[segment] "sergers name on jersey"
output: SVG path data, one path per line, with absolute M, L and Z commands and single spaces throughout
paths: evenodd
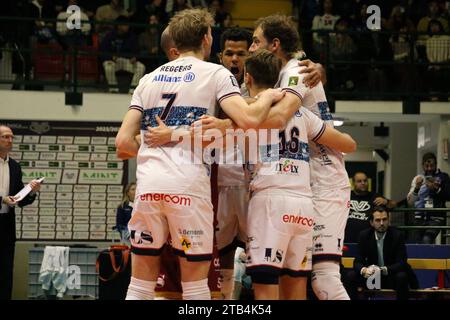
M 191 82 L 196 78 L 195 73 L 189 72 L 184 75 L 170 75 L 158 73 L 153 76 L 152 81 L 153 82 L 177 83 L 182 81 L 187 82 Z M 161 67 L 159 71 L 165 73 L 176 73 L 188 71 L 192 69 L 192 64 L 185 65 L 171 66 L 165 65 Z
M 192 66 L 192 64 L 187 64 L 189 65 L 179 65 L 177 66 L 165 65 L 160 68 L 160 72 L 183 72 L 191 70 Z

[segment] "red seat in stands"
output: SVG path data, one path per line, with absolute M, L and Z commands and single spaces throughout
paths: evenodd
M 37 80 L 53 80 L 62 81 L 64 77 L 64 59 L 63 50 L 61 46 L 57 44 L 39 44 L 39 43 L 34 46 L 33 50 L 32 55 L 34 70 L 34 78 Z

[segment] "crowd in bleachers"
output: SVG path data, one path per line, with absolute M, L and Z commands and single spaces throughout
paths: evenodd
M 445 92 L 445 78 L 448 74 L 448 66 L 439 66 L 434 63 L 450 63 L 450 44 L 449 23 L 450 1 L 438 0 L 375 0 L 371 1 L 359 0 L 325 0 L 321 1 L 306 0 L 299 2 L 298 10 L 300 31 L 303 31 L 303 46 L 312 57 L 321 61 L 326 61 L 330 64 L 332 88 L 339 90 L 361 90 L 382 91 L 398 83 L 397 92 L 414 91 L 418 89 L 432 93 L 432 99 L 437 100 L 439 96 L 434 96 L 433 92 Z M 380 28 L 379 32 L 369 32 L 367 21 L 375 11 L 366 12 L 369 5 L 377 5 L 381 10 Z M 333 63 L 337 61 L 373 61 L 375 65 L 352 65 L 348 63 Z M 378 62 L 388 63 L 384 66 L 375 64 Z M 329 33 L 321 33 L 317 30 L 328 30 Z M 443 97 L 446 101 L 448 96 Z
M 449 16 L 450 0 L 303 0 L 294 2 L 294 16 L 298 17 L 303 48 L 309 57 L 324 64 L 328 70 L 330 91 L 345 93 L 364 92 L 390 92 L 404 94 L 410 92 L 429 92 L 432 100 L 447 101 L 449 97 L 445 79 L 449 76 L 450 50 Z M 175 12 L 190 7 L 207 7 L 215 13 L 216 24 L 212 35 L 218 40 L 222 29 L 234 25 L 231 14 L 224 10 L 224 0 L 22 0 L 14 1 L 10 0 L 2 3 L 4 16 L 33 18 L 26 20 L 0 20 L 1 47 L 7 42 L 14 51 L 12 72 L 17 75 L 16 89 L 24 78 L 64 80 L 71 79 L 70 55 L 64 54 L 74 47 L 88 52 L 77 56 L 76 61 L 81 61 L 77 67 L 79 79 L 107 83 L 111 92 L 117 92 L 117 81 L 115 72 L 131 73 L 129 81 L 134 85 L 136 77 L 153 69 L 166 60 L 158 45 L 161 32 Z M 368 5 L 377 5 L 381 11 L 380 31 L 375 32 L 368 30 L 367 21 L 373 13 L 367 12 Z M 68 29 L 66 22 L 72 15 L 65 11 L 70 4 L 81 7 L 81 28 Z M 212 60 L 218 50 L 218 41 L 214 41 Z M 116 56 L 127 60 L 115 61 Z M 35 49 L 43 49 L 40 55 Z M 99 57 L 92 57 L 93 52 Z
M 132 74 L 131 84 L 133 88 L 144 73 L 150 71 L 163 62 L 159 46 L 160 35 L 171 17 L 178 11 L 193 7 L 206 7 L 215 14 L 215 27 L 224 28 L 232 25 L 231 15 L 223 10 L 223 0 L 90 0 L 18 0 L 4 3 L 5 16 L 23 18 L 16 23 L 12 20 L 0 20 L 0 31 L 3 46 L 7 44 L 14 48 L 12 72 L 18 77 L 14 88 L 19 89 L 23 80 L 37 79 L 48 80 L 68 80 L 71 76 L 70 50 L 74 48 L 78 51 L 87 53 L 76 56 L 78 75 L 79 79 L 96 80 L 103 77 L 111 92 L 118 92 L 116 72 L 123 72 Z M 77 5 L 81 10 L 80 15 L 81 21 L 79 27 L 67 28 L 68 22 L 73 23 L 73 13 L 67 7 Z M 103 65 L 103 72 L 92 78 L 91 71 Z

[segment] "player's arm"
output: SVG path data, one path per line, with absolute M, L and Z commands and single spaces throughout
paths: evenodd
M 159 126 L 152 128 L 148 127 L 146 132 L 144 134 L 144 143 L 151 147 L 156 147 L 168 144 L 173 142 L 177 143 L 188 136 L 191 136 L 191 139 L 194 139 L 194 126 L 189 132 L 184 129 L 180 131 L 166 126 L 162 120 L 157 115 L 155 118 Z M 208 135 L 207 129 L 219 129 L 222 137 L 226 134 L 226 130 L 235 128 L 234 122 L 230 119 L 220 119 L 216 117 L 208 115 L 204 115 L 200 117 L 201 121 L 202 131 L 205 135 Z M 198 129 L 195 134 L 200 134 Z M 200 124 L 197 121 L 196 124 Z
M 136 137 L 139 133 L 140 129 L 140 124 L 142 115 L 141 111 L 134 109 L 129 109 L 125 116 L 121 126 L 115 140 L 116 150 L 117 157 L 123 160 L 125 160 L 136 156 L 138 152 L 139 148 L 139 144 L 136 139 Z
M 324 124 L 324 130 L 320 137 L 314 140 L 314 141 L 344 153 L 351 153 L 356 151 L 357 145 L 356 143 L 350 135 L 341 132 L 328 125 Z
M 235 123 L 238 127 L 244 130 L 252 128 L 256 128 L 266 119 L 272 104 L 282 99 L 285 93 L 276 89 L 268 89 L 260 94 L 260 96 L 257 101 L 250 105 L 248 105 L 244 99 L 239 95 L 230 96 L 220 101 L 220 106 L 224 111 Z
M 282 99 L 271 108 L 265 121 L 260 124 L 258 128 L 262 129 L 266 129 L 270 128 L 275 129 L 279 129 L 281 130 L 285 128 L 287 123 L 294 115 L 298 111 L 301 104 L 301 100 L 299 96 L 293 93 L 288 91 Z

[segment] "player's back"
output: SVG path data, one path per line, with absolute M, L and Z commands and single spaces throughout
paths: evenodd
M 215 114 L 216 103 L 231 95 L 240 94 L 238 85 L 231 73 L 222 66 L 202 61 L 194 57 L 189 56 L 175 60 L 164 65 L 142 78 L 133 96 L 132 103 L 142 107 L 143 114 L 141 124 L 141 146 L 138 153 L 137 162 L 137 195 L 157 192 L 161 193 L 184 194 L 206 198 L 210 198 L 209 175 L 210 167 L 202 163 L 201 152 L 198 157 L 193 157 L 191 147 L 184 143 L 167 145 L 155 148 L 149 148 L 143 141 L 143 136 L 148 126 L 153 127 L 158 126 L 154 116 L 158 115 L 168 127 L 188 129 L 192 123 L 204 114 Z
M 309 163 L 310 159 L 308 141 L 319 139 L 325 129 L 324 123 L 308 110 L 299 109 L 287 124 L 285 130 L 279 132 L 275 139 L 270 136 L 268 146 L 259 146 L 259 157 L 260 163 L 256 165 L 250 187 L 252 191 L 259 192 L 267 192 L 271 194 L 279 193 L 284 195 L 289 194 L 295 196 L 311 197 L 310 178 L 310 170 Z

